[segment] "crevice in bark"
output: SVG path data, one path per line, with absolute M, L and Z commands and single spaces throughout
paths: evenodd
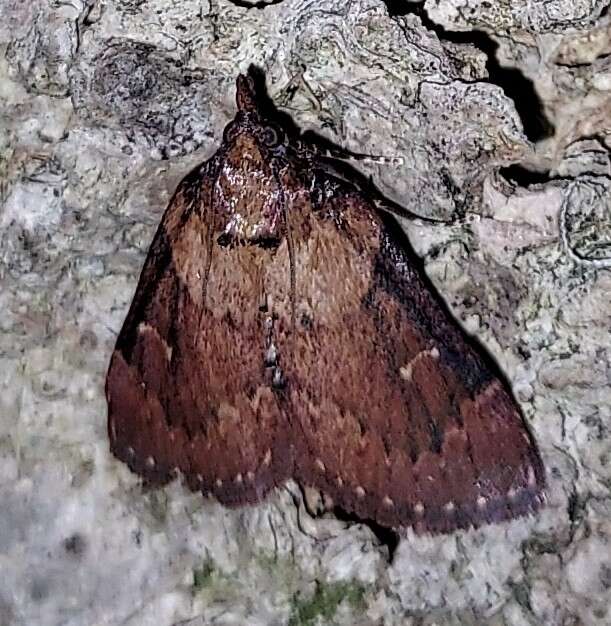
M 352 513 L 346 511 L 337 505 L 333 510 L 333 513 L 336 518 L 342 521 L 356 523 L 360 523 L 368 527 L 376 537 L 379 543 L 387 548 L 388 552 L 388 562 L 392 563 L 400 538 L 397 532 L 389 528 L 383 526 L 370 519 L 363 519 Z
M 528 187 L 532 185 L 543 184 L 547 183 L 553 178 L 548 171 L 530 169 L 521 164 L 513 164 L 499 169 L 499 173 L 507 181 L 520 187 Z
M 501 87 L 506 95 L 513 100 L 516 110 L 522 121 L 524 132 L 529 140 L 534 142 L 544 139 L 553 135 L 555 129 L 551 121 L 546 117 L 543 106 L 532 81 L 525 76 L 519 69 L 501 66 L 496 56 L 499 45 L 492 37 L 482 30 L 474 30 L 466 32 L 447 30 L 441 25 L 431 20 L 424 6 L 424 2 L 407 2 L 403 0 L 384 0 L 390 16 L 395 17 L 411 14 L 418 16 L 424 27 L 434 32 L 440 40 L 458 44 L 472 44 L 487 56 L 486 68 L 489 76 L 488 82 Z
M 272 5 L 279 4 L 285 0 L 260 0 L 256 1 L 242 0 L 229 0 L 230 3 L 236 6 L 241 8 L 262 10 Z

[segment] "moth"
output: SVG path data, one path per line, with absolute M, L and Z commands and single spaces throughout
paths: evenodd
M 112 453 L 152 485 L 164 485 L 180 472 L 190 487 L 231 506 L 255 503 L 290 478 L 326 493 L 340 509 L 389 528 L 412 527 L 418 532 L 447 532 L 533 513 L 544 501 L 545 472 L 537 447 L 506 384 L 496 375 L 482 351 L 463 333 L 428 284 L 407 250 L 400 229 L 356 185 L 330 174 L 322 158 L 265 116 L 250 75 L 237 77 L 237 115 L 225 128 L 219 151 L 183 179 L 168 206 L 150 248 L 131 306 L 117 340 L 107 376 L 108 429 Z

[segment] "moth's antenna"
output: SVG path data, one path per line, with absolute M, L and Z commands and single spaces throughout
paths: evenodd
M 320 152 L 319 156 L 323 158 L 337 159 L 338 160 L 380 164 L 400 166 L 405 164 L 405 160 L 403 156 L 397 156 L 377 155 L 354 152 L 343 148 L 332 146 L 327 146 Z

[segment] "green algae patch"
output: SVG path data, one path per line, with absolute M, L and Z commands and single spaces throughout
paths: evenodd
M 289 626 L 314 626 L 319 623 L 327 624 L 332 622 L 340 604 L 346 603 L 356 610 L 361 610 L 365 608 L 364 596 L 365 588 L 362 584 L 354 582 L 329 583 L 319 582 L 313 595 L 308 599 L 295 596 L 293 610 L 289 622 Z

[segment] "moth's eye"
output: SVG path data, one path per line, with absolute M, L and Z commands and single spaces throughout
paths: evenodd
M 263 132 L 261 137 L 262 141 L 266 146 L 272 148 L 280 144 L 281 138 L 278 133 L 274 128 L 270 127 L 266 127 Z
M 238 135 L 240 131 L 240 127 L 237 123 L 232 122 L 225 127 L 223 134 L 223 138 L 224 142 L 230 142 L 234 140 Z

